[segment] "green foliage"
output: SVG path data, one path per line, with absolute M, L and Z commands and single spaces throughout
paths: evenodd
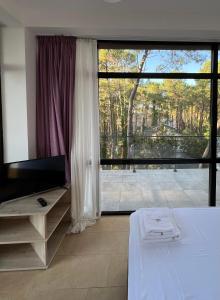
M 210 128 L 209 124 L 210 98 L 210 80 L 175 80 L 171 79 L 163 80 L 148 80 L 144 79 L 139 81 L 135 79 L 99 79 L 99 86 L 100 112 L 101 158 L 126 158 L 129 152 L 132 157 L 188 157 L 202 157 L 208 142 Z M 131 50 L 103 49 L 99 51 L 99 70 L 105 72 L 138 72 L 138 68 L 140 63 L 143 51 Z M 205 60 L 195 52 L 181 52 L 173 51 L 170 56 L 163 61 L 165 63 L 159 65 L 160 70 L 172 69 L 178 72 L 184 64 L 195 62 L 201 64 L 200 72 L 210 72 L 210 61 Z M 128 119 L 128 109 L 131 104 L 130 99 L 132 91 L 134 91 L 135 85 L 138 85 L 132 108 L 132 127 L 133 135 L 128 139 L 127 137 Z M 146 71 L 148 59 L 154 54 L 149 51 L 146 62 L 145 71 Z

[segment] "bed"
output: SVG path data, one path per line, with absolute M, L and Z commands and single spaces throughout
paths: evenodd
M 181 229 L 182 240 L 171 242 L 163 242 L 151 243 L 141 240 L 138 220 L 140 211 L 137 211 L 130 216 L 129 258 L 128 267 L 128 300 L 220 300 L 220 208 L 213 208 L 176 208 L 172 210 L 177 222 Z

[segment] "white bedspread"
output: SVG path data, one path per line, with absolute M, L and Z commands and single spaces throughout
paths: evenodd
M 139 211 L 132 214 L 130 218 L 129 258 L 128 283 L 128 300 L 220 300 L 220 208 L 177 208 L 172 211 L 181 230 L 182 240 L 172 242 L 151 244 L 141 241 L 138 218 Z

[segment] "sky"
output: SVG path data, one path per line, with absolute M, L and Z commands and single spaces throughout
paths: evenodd
M 146 62 L 144 72 L 168 72 L 172 71 L 173 67 L 169 68 L 170 64 L 169 64 L 171 56 L 171 50 L 152 50 L 150 57 L 148 57 Z M 205 60 L 211 60 L 211 52 L 207 50 L 189 51 L 184 51 L 184 54 L 182 50 L 177 50 L 176 52 L 178 56 L 182 58 L 182 59 L 186 58 L 187 54 L 190 53 L 199 56 L 200 59 L 201 57 L 201 62 L 197 62 L 192 59 L 188 59 L 188 62 L 183 64 L 181 67 L 181 72 L 192 73 L 198 73 L 202 66 Z M 158 71 L 158 66 L 166 64 L 167 68 L 166 69 L 162 71 Z M 138 56 L 138 60 L 141 60 L 143 53 L 141 50 Z M 179 65 L 180 67 L 180 64 L 176 64 Z

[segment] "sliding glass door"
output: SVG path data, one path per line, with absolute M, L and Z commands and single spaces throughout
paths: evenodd
M 179 207 L 190 206 L 204 206 L 216 204 L 216 167 L 220 166 L 220 157 L 218 158 L 218 122 L 217 98 L 218 94 L 218 45 L 214 44 L 148 43 L 99 41 L 99 74 L 100 126 L 101 180 L 102 210 L 107 211 L 131 211 L 140 207 L 163 206 Z M 217 195 L 220 194 L 217 182 Z

